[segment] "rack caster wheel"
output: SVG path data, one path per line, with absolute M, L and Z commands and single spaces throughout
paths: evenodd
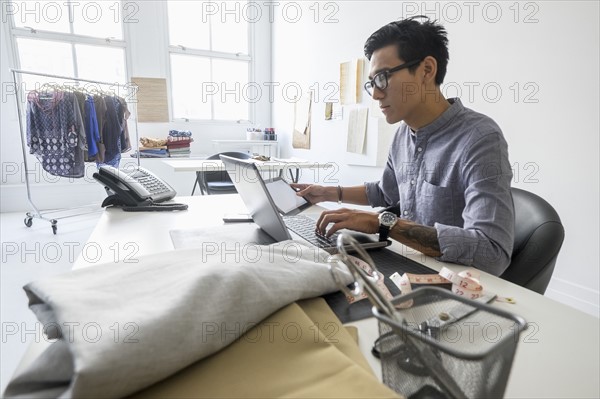
M 53 220 L 55 219 L 51 220 L 51 225 L 53 233 L 55 236 L 57 233 L 57 220 Z
M 27 227 L 31 227 L 32 225 L 32 218 L 30 217 L 28 217 L 24 219 L 24 223 Z

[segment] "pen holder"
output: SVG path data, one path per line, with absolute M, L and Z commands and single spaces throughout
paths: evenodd
M 526 322 L 521 318 L 480 302 L 472 301 L 435 287 L 423 287 L 409 294 L 397 297 L 391 301 L 398 311 L 393 320 L 373 308 L 373 313 L 379 321 L 380 337 L 376 343 L 382 367 L 383 382 L 397 392 L 408 398 L 436 398 L 459 397 L 464 398 L 503 397 L 520 334 L 526 327 Z

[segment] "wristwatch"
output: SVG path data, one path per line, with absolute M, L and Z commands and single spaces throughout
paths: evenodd
M 388 237 L 389 232 L 393 226 L 397 223 L 398 218 L 395 214 L 391 212 L 385 211 L 380 214 L 378 218 L 379 220 L 379 241 L 386 241 Z

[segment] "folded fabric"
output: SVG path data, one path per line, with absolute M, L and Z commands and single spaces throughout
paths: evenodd
M 184 142 L 180 143 L 178 142 L 174 142 L 172 143 L 168 143 L 166 147 L 166 148 L 170 149 L 179 148 L 190 148 L 190 146 L 191 146 L 189 142 Z
M 146 149 L 140 149 L 140 153 L 143 154 L 167 154 L 167 150 L 165 147 L 164 149 L 160 148 L 153 149 L 149 148 L 144 148 Z
M 165 150 L 169 148 L 166 146 L 149 147 L 145 147 L 141 146 L 143 147 L 139 147 L 138 150 L 143 151 L 148 151 Z
M 224 248 L 206 247 L 178 250 L 132 259 L 127 263 L 105 264 L 78 270 L 46 280 L 31 283 L 24 287 L 29 299 L 29 305 L 43 325 L 48 337 L 57 340 L 30 365 L 19 372 L 8 385 L 3 397 L 39 397 L 84 398 L 121 397 L 140 390 L 227 346 L 276 310 L 300 299 L 312 297 L 338 290 L 324 261 L 327 253 L 295 242 L 287 241 L 267 246 L 247 244 Z
M 192 133 L 191 131 L 184 131 L 172 129 L 172 130 L 169 131 L 169 137 L 189 137 L 193 134 Z
M 313 298 L 291 304 L 281 309 L 251 329 L 237 341 L 212 356 L 195 363 L 163 381 L 133 395 L 130 399 L 195 398 L 280 398 L 286 397 L 315 398 L 394 398 L 399 396 L 376 378 L 358 346 L 322 298 Z
M 176 142 L 183 143 L 190 143 L 194 141 L 193 138 L 189 137 L 180 137 L 168 136 L 167 139 L 167 143 L 172 143 Z
M 167 144 L 167 140 L 165 139 L 150 138 L 146 137 L 141 137 L 139 140 L 143 147 L 159 147 L 164 146 Z

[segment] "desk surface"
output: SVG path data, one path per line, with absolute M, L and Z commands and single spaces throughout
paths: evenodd
M 512 297 L 517 303 L 513 305 L 497 302 L 493 305 L 519 315 L 529 322 L 529 328 L 521 335 L 505 397 L 532 397 L 600 397 L 600 388 L 598 377 L 600 370 L 600 323 L 598 319 L 533 292 L 482 272 L 481 280 L 486 289 L 501 296 Z M 130 213 L 115 209 L 105 210 L 73 268 L 79 268 L 106 262 L 126 263 L 139 256 L 167 251 L 174 249 L 168 231 L 175 229 L 194 229 L 202 226 L 221 225 L 223 213 L 246 211 L 238 195 L 219 195 L 221 196 L 179 197 L 176 201 L 189 203 L 189 210 L 184 212 L 164 212 Z M 377 375 L 381 375 L 378 361 L 370 353 L 371 346 L 378 333 L 376 319 L 371 318 L 350 324 L 359 327 L 359 346 Z M 407 248 L 395 242 L 390 248 L 437 271 L 443 266 L 456 270 L 463 270 L 464 266 L 442 263 Z M 43 348 L 35 344 L 23 359 L 20 368 L 29 363 Z M 316 214 L 321 210 L 316 206 L 307 211 Z
M 195 159 L 171 159 L 162 161 L 172 167 L 175 172 L 204 171 L 225 170 L 223 162 L 219 160 Z M 279 170 L 288 168 L 293 169 L 320 169 L 336 168 L 335 163 L 322 163 L 313 161 L 295 160 L 255 161 L 254 161 L 259 169 L 275 169 Z
M 267 172 L 269 178 L 276 176 L 289 176 L 290 181 L 296 183 L 303 177 L 308 181 L 317 182 L 323 181 L 325 182 L 337 180 L 336 174 L 340 171 L 338 165 L 331 162 L 323 163 L 312 161 L 290 159 L 288 160 L 258 161 L 253 161 L 261 172 Z M 163 160 L 164 163 L 172 167 L 175 172 L 198 172 L 225 171 L 225 166 L 221 160 L 179 159 L 174 160 Z

